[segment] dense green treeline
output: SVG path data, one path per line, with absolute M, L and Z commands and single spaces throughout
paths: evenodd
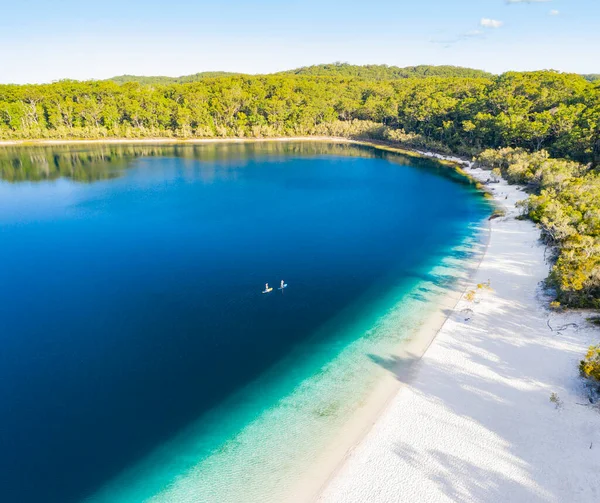
M 124 75 L 113 77 L 106 80 L 121 84 L 131 82 L 136 82 L 147 85 L 162 84 L 179 84 L 195 82 L 209 78 L 217 78 L 238 75 L 242 75 L 242 74 L 230 72 L 204 72 L 178 77 L 156 76 L 146 76 Z
M 494 74 L 476 69 L 447 65 L 422 65 L 406 67 L 400 67 L 384 65 L 354 65 L 347 63 L 336 62 L 336 63 L 307 66 L 266 75 L 295 75 L 318 76 L 330 76 L 356 78 L 368 80 L 392 80 L 410 78 L 447 77 L 472 78 L 494 78 Z M 238 75 L 248 75 L 236 72 L 210 71 L 177 77 L 157 76 L 146 76 L 124 75 L 113 77 L 107 80 L 119 83 L 136 82 L 149 85 L 198 82 L 203 79 Z M 600 81 L 600 74 L 586 74 L 581 76 L 591 82 Z
M 318 76 L 329 76 L 353 78 L 372 80 L 391 80 L 415 77 L 416 78 L 423 78 L 436 76 L 441 77 L 462 77 L 475 78 L 480 77 L 491 78 L 492 74 L 481 70 L 452 66 L 439 66 L 423 65 L 403 68 L 385 65 L 354 65 L 336 62 L 338 63 L 314 65 L 276 73 L 269 75 L 295 75 Z M 204 79 L 238 75 L 240 76 L 245 74 L 230 72 L 203 72 L 179 77 L 153 76 L 142 76 L 124 75 L 111 78 L 107 80 L 119 83 L 136 82 L 149 85 L 158 84 L 168 84 L 196 82 Z
M 355 135 L 361 128 L 356 121 L 367 121 L 380 124 L 379 130 L 370 126 L 363 133 L 384 139 L 400 141 L 412 146 L 449 149 L 457 153 L 472 154 L 485 148 L 520 147 L 530 150 L 546 149 L 555 157 L 565 157 L 584 162 L 597 161 L 600 157 L 600 85 L 591 83 L 580 76 L 553 72 L 509 73 L 492 79 L 443 77 L 413 78 L 389 81 L 376 81 L 340 77 L 280 76 L 207 78 L 190 84 L 142 85 L 138 83 L 88 82 L 63 81 L 45 85 L 0 85 L 0 138 L 86 138 L 119 137 L 266 137 L 331 133 L 334 129 L 343 135 Z
M 423 65 L 407 67 L 400 67 L 384 65 L 354 65 L 338 62 L 338 63 L 315 65 L 304 67 L 283 72 L 281 74 L 307 75 L 314 76 L 333 76 L 359 78 L 370 80 L 389 80 L 409 78 L 444 77 L 477 78 L 492 78 L 493 75 L 482 70 L 446 65 L 435 66 L 429 65 Z
M 543 239 L 556 251 L 556 259 L 548 281 L 557 290 L 557 300 L 562 304 L 570 306 L 600 308 L 600 171 L 588 165 L 560 159 L 553 159 L 544 151 L 531 153 L 520 149 L 504 148 L 506 149 L 484 151 L 478 158 L 479 163 L 499 171 L 509 182 L 527 185 L 531 195 L 523 204 L 527 215 L 541 226 Z
M 494 74 L 476 69 L 447 65 L 422 65 L 406 67 L 400 67 L 384 65 L 354 65 L 346 63 L 336 62 L 337 63 L 313 65 L 265 75 L 295 75 L 318 76 L 330 76 L 354 78 L 369 80 L 392 80 L 410 78 L 447 77 L 472 78 L 494 78 Z M 136 82 L 147 85 L 185 83 L 196 82 L 208 78 L 249 75 L 236 72 L 208 71 L 179 77 L 120 75 L 106 80 L 119 83 Z M 586 74 L 581 76 L 591 82 L 600 81 L 600 74 Z

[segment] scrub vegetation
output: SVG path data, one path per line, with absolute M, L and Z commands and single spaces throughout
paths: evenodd
M 596 346 L 591 346 L 588 351 L 584 358 L 580 363 L 580 371 L 582 376 L 589 379 L 594 382 L 600 389 L 600 345 Z
M 509 147 L 504 149 L 483 151 L 477 158 L 480 164 L 498 170 L 511 183 L 524 184 L 531 193 L 523 205 L 525 213 L 542 228 L 542 238 L 555 250 L 555 261 L 547 282 L 556 289 L 557 297 L 554 306 L 563 305 L 574 307 L 600 308 L 600 173 L 590 165 L 562 159 L 551 159 L 547 151 L 529 152 Z

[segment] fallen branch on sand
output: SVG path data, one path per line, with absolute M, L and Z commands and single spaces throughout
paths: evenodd
M 555 329 L 550 325 L 550 322 L 548 318 L 547 323 L 547 324 L 551 331 L 561 332 L 561 331 L 565 330 L 570 327 L 577 329 L 580 327 L 575 323 L 569 323 Z

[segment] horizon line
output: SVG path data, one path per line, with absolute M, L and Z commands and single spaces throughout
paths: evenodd
M 95 77 L 80 79 L 67 77 L 49 81 L 31 82 L 0 82 L 0 85 L 13 85 L 17 86 L 38 85 L 48 85 L 63 82 L 103 82 L 122 77 L 179 79 L 197 75 L 214 73 L 217 74 L 227 74 L 222 77 L 245 76 L 257 77 L 277 75 L 307 68 L 323 66 L 344 66 L 344 65 L 356 67 L 382 67 L 404 69 L 426 67 L 439 68 L 443 67 L 465 69 L 478 71 L 490 74 L 492 76 L 497 77 L 507 73 L 514 73 L 552 72 L 582 76 L 595 75 L 600 74 L 600 69 L 596 72 L 579 72 L 565 71 L 553 68 L 542 68 L 522 70 L 508 70 L 498 73 L 474 67 L 448 64 L 422 64 L 402 66 L 378 63 L 355 64 L 355 63 L 335 61 L 328 63 L 318 63 L 300 66 L 287 69 L 263 73 L 251 73 L 228 70 L 202 70 L 197 72 L 184 74 L 175 76 L 160 74 L 149 75 L 125 73 L 104 78 L 95 78 Z M 326 75 L 312 75 L 315 77 L 321 77 Z M 351 78 L 356 76 L 345 76 Z M 219 78 L 218 75 L 213 78 Z

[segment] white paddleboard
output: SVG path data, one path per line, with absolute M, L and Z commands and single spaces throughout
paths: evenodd
M 269 293 L 273 291 L 273 288 L 270 288 L 261 292 L 264 294 L 265 294 Z

